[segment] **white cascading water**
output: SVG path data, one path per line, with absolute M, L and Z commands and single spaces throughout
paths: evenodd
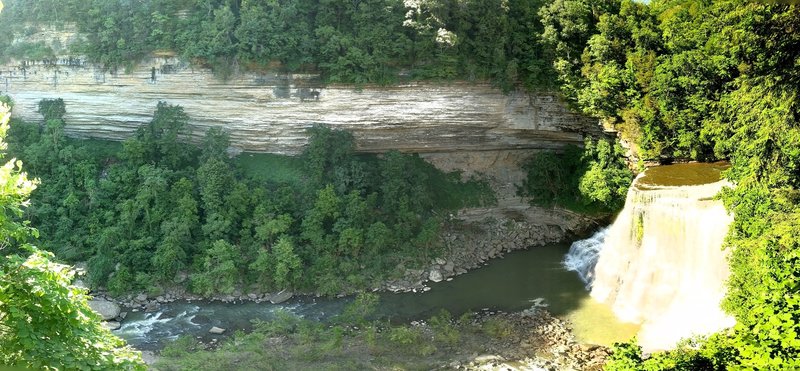
M 590 238 L 573 244 L 564 262 L 567 268 L 576 271 L 591 289 L 591 296 L 599 301 L 610 305 L 616 316 L 623 321 L 641 324 L 638 340 L 645 351 L 671 349 L 680 338 L 711 333 L 734 325 L 734 320 L 720 309 L 720 302 L 726 292 L 725 283 L 729 273 L 725 252 L 722 245 L 732 218 L 720 201 L 711 199 L 728 183 L 722 181 L 708 184 L 688 186 L 637 186 L 638 177 L 627 194 L 625 206 L 613 224 Z
M 568 253 L 565 257 L 563 264 L 566 269 L 577 273 L 583 282 L 587 284 L 587 289 L 590 289 L 594 278 L 594 272 L 597 261 L 605 239 L 608 233 L 609 228 L 603 228 L 587 239 L 577 241 L 572 244 Z

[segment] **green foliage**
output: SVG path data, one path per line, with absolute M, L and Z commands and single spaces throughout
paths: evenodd
M 409 1 L 393 0 L 350 1 L 338 0 L 251 1 L 184 0 L 105 1 L 8 0 L 8 10 L 1 16 L 15 22 L 0 22 L 0 54 L 21 59 L 51 59 L 54 53 L 46 43 L 24 43 L 22 38 L 47 27 L 62 27 L 66 24 L 75 24 L 85 40 L 70 47 L 73 53 L 85 55 L 112 71 L 126 70 L 148 55 L 180 55 L 199 65 L 210 66 L 219 77 L 226 78 L 243 67 L 258 71 L 319 72 L 326 82 L 365 84 L 387 84 L 403 79 L 490 79 L 499 87 L 507 91 L 516 87 L 553 89 L 551 51 L 538 39 L 544 28 L 537 11 L 545 0 L 469 0 L 457 4 L 439 0 Z
M 346 323 L 364 326 L 368 324 L 368 318 L 376 312 L 379 300 L 378 294 L 366 293 L 359 293 L 355 298 L 355 300 L 346 307 L 338 317 L 337 320 L 343 323 Z
M 38 111 L 44 118 L 45 122 L 48 122 L 52 120 L 58 120 L 63 121 L 63 117 L 66 113 L 66 108 L 63 99 L 59 98 L 55 99 L 42 99 L 38 104 Z
M 430 318 L 429 322 L 433 332 L 434 342 L 447 346 L 455 346 L 459 342 L 461 337 L 458 329 L 454 323 L 451 314 L 445 310 L 443 308 L 438 314 Z
M 591 203 L 597 203 L 610 210 L 617 210 L 622 208 L 627 191 L 633 179 L 632 173 L 628 168 L 624 156 L 624 152 L 619 144 L 603 140 L 595 142 L 587 139 L 584 149 L 582 160 L 588 167 L 579 180 L 578 188 L 583 199 Z
M 0 363 L 7 365 L 17 365 L 40 369 L 129 369 L 145 370 L 139 354 L 124 346 L 124 342 L 104 328 L 99 317 L 87 306 L 85 294 L 78 288 L 70 284 L 73 275 L 69 267 L 51 262 L 52 255 L 31 247 L 31 253 L 28 258 L 5 256 L 0 275 L 0 324 L 4 334 L 0 339 L 0 346 L 3 350 Z
M 274 258 L 275 262 L 273 282 L 279 287 L 290 287 L 294 284 L 299 281 L 302 273 L 302 263 L 299 257 L 294 253 L 294 249 L 291 241 L 285 237 L 279 239 L 273 248 Z
M 499 339 L 505 339 L 509 337 L 513 334 L 513 327 L 512 323 L 507 320 L 500 318 L 489 318 L 481 323 L 481 330 L 486 334 L 494 338 Z
M 421 335 L 417 330 L 412 327 L 404 326 L 390 328 L 388 336 L 390 341 L 399 346 L 404 347 L 411 347 L 419 342 Z
M 586 45 L 567 44 L 556 60 L 575 61 L 562 71 L 567 94 L 572 94 L 585 111 L 602 117 L 607 124 L 615 124 L 644 158 L 730 159 L 732 167 L 724 175 L 736 186 L 723 192 L 720 197 L 735 217 L 725 245 L 730 251 L 731 274 L 723 307 L 738 320 L 734 328 L 704 339 L 693 340 L 672 350 L 643 360 L 635 343 L 618 345 L 608 369 L 672 370 L 697 369 L 719 370 L 730 369 L 782 370 L 799 368 L 800 350 L 798 279 L 800 275 L 798 225 L 800 210 L 800 131 L 797 124 L 800 113 L 800 73 L 796 67 L 800 51 L 800 10 L 796 5 L 733 1 L 655 1 L 647 5 L 620 0 L 618 10 L 600 12 L 594 29 L 580 30 Z M 575 12 L 569 22 L 585 25 L 585 13 Z M 576 50 L 582 52 L 580 63 L 570 58 Z M 598 199 L 603 199 L 603 193 L 591 192 Z M 597 175 L 586 178 L 598 184 Z
M 519 190 L 519 194 L 531 197 L 533 203 L 546 206 L 559 205 L 580 210 L 601 210 L 614 211 L 622 208 L 628 188 L 633 178 L 632 173 L 627 167 L 622 147 L 607 140 L 595 141 L 589 138 L 582 149 L 574 146 L 567 147 L 563 153 L 543 152 L 535 155 L 523 166 L 527 171 L 527 176 Z
M 145 370 L 144 365 L 138 353 L 124 346 L 124 342 L 110 333 L 101 323 L 99 316 L 89 308 L 85 292 L 71 284 L 74 273 L 65 265 L 54 263 L 52 254 L 38 249 L 26 242 L 37 237 L 38 233 L 23 218 L 23 207 L 28 205 L 27 198 L 37 185 L 21 172 L 21 162 L 11 160 L 0 169 L 0 248 L 5 254 L 0 260 L 0 350 L 0 364 L 35 369 L 80 369 L 101 370 L 106 369 Z M 4 139 L 8 130 L 8 107 L 3 103 L 0 107 L 0 159 L 5 155 Z
M 204 295 L 210 295 L 216 292 L 224 294 L 229 294 L 233 292 L 238 280 L 238 271 L 235 265 L 236 257 L 237 253 L 234 246 L 223 240 L 219 240 L 214 242 L 206 252 L 203 261 L 203 268 L 202 273 L 198 273 L 192 280 L 194 291 Z
M 570 146 L 562 153 L 548 151 L 536 154 L 527 161 L 522 167 L 527 170 L 527 176 L 518 193 L 531 197 L 533 202 L 542 205 L 553 205 L 557 203 L 566 203 L 571 202 L 577 197 L 576 181 L 575 177 L 579 172 L 581 155 L 579 147 Z
M 12 58 L 18 60 L 46 60 L 55 58 L 55 54 L 51 47 L 42 42 L 18 42 L 20 43 L 13 44 L 5 49 L 5 53 L 4 58 Z
M 290 288 L 334 295 L 369 287 L 391 275 L 401 261 L 406 266 L 422 264 L 438 253 L 438 213 L 452 208 L 482 204 L 494 198 L 485 182 L 462 182 L 458 174 L 443 174 L 416 156 L 394 153 L 381 157 L 354 154 L 354 140 L 349 133 L 320 126 L 310 128 L 311 138 L 308 148 L 300 158 L 246 154 L 234 160 L 227 157 L 228 135 L 220 130 L 210 130 L 202 142 L 202 150 L 185 142 L 189 117 L 181 107 L 159 102 L 152 120 L 120 147 L 74 140 L 64 137 L 63 100 L 42 101 L 42 112 L 49 118 L 45 126 L 21 123 L 14 131 L 11 149 L 44 181 L 26 213 L 40 226 L 43 243 L 64 259 L 88 261 L 88 280 L 94 287 L 104 286 L 116 295 L 136 290 L 156 290 L 161 285 L 173 285 L 187 274 L 189 289 L 206 296 L 232 293 L 235 289 L 263 292 Z

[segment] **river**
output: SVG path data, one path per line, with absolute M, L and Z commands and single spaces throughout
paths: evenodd
M 444 308 L 455 316 L 471 311 L 520 311 L 542 302 L 550 312 L 573 323 L 575 335 L 583 342 L 607 345 L 630 338 L 637 331 L 637 326 L 618 322 L 609 308 L 593 300 L 578 275 L 563 268 L 562 261 L 569 248 L 569 244 L 555 244 L 507 254 L 504 258 L 492 260 L 482 267 L 448 281 L 430 284 L 431 289 L 424 293 L 381 293 L 378 315 L 394 322 L 404 322 L 427 318 Z M 352 297 L 332 298 L 299 297 L 281 304 L 244 302 L 230 303 L 199 301 L 179 301 L 163 304 L 157 313 L 131 312 L 116 334 L 138 349 L 155 351 L 182 334 L 209 339 L 208 330 L 213 326 L 225 328 L 228 335 L 236 330 L 249 330 L 253 319 L 270 320 L 281 310 L 309 319 L 324 320 L 340 312 L 343 307 L 352 301 Z

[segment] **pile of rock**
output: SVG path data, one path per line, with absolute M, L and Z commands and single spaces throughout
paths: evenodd
M 500 338 L 490 337 L 480 344 L 482 354 L 475 353 L 470 356 L 450 359 L 447 364 L 442 364 L 442 369 L 466 370 L 535 370 L 539 371 L 586 370 L 601 370 L 604 362 L 609 353 L 607 348 L 595 345 L 583 344 L 577 342 L 566 323 L 540 308 L 534 307 L 523 312 L 511 313 L 483 312 L 473 319 L 472 325 L 480 328 L 488 321 L 503 321 L 509 324 L 512 331 Z

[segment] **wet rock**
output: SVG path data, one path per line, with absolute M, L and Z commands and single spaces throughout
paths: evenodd
M 444 270 L 451 273 L 454 271 L 455 266 L 453 262 L 449 261 L 444 265 Z
M 585 352 L 591 352 L 601 347 L 600 345 L 594 344 L 581 344 L 579 349 Z
M 160 306 L 157 302 L 153 301 L 155 302 L 150 302 L 145 305 L 145 313 L 150 313 L 158 311 L 158 310 Z
M 88 301 L 90 308 L 101 316 L 105 320 L 110 320 L 116 318 L 120 313 L 121 309 L 119 305 L 105 299 L 100 298 L 96 298 Z
M 210 335 L 211 334 L 223 334 L 226 330 L 226 329 L 214 326 L 209 330 Z
M 195 324 L 201 325 L 210 323 L 210 318 L 204 315 L 199 314 L 193 317 L 191 321 L 191 322 Z
M 288 300 L 293 297 L 293 293 L 287 290 L 283 290 L 271 296 L 269 300 L 273 304 L 277 304 L 282 303 Z
M 127 317 L 128 313 L 129 312 L 123 311 L 122 312 L 121 311 L 117 317 L 117 320 L 120 321 L 124 320 Z
M 103 322 L 103 326 L 113 331 L 118 329 L 122 326 L 121 325 L 119 322 L 115 321 L 106 321 L 108 322 Z
M 429 275 L 429 279 L 434 282 L 441 282 L 443 279 L 442 273 L 439 271 L 434 269 L 433 271 L 432 269 Z

